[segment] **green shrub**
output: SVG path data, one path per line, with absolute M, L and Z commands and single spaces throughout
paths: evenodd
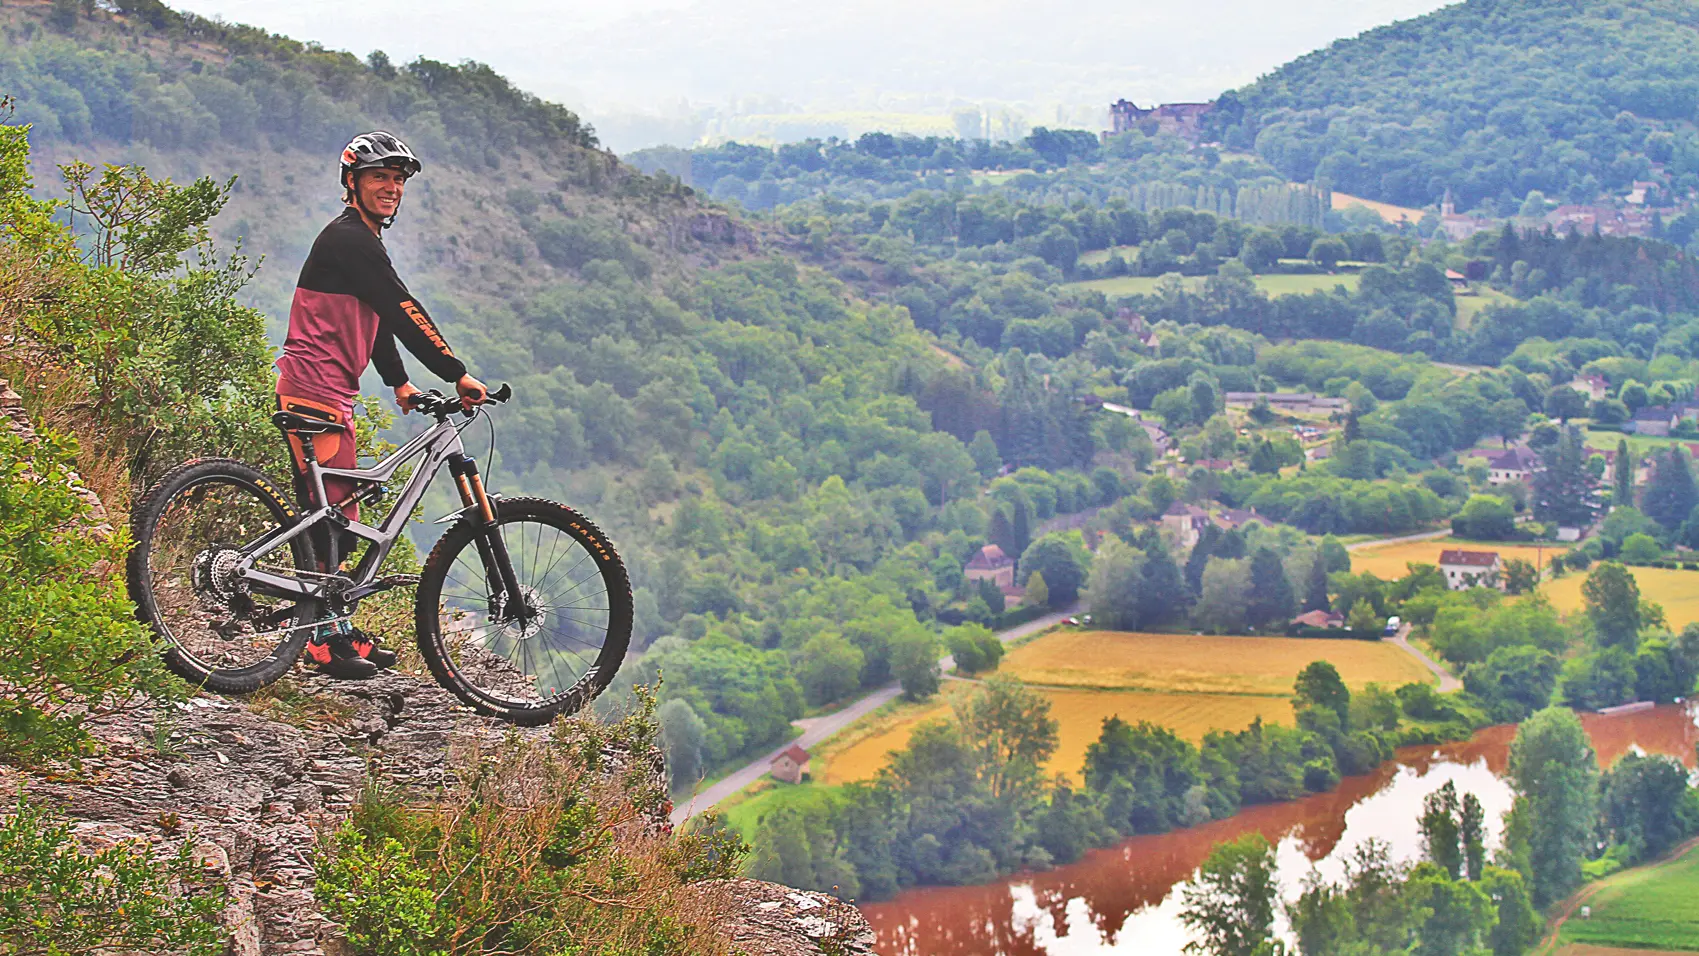
M 215 919 L 225 904 L 226 892 L 193 857 L 187 840 L 175 855 L 155 859 L 144 845 L 121 844 L 94 854 L 82 853 L 66 822 L 22 799 L 0 820 L 0 953 L 51 956 L 100 952 L 210 956 L 225 951 L 225 941 Z
M 103 542 L 81 525 L 89 505 L 70 488 L 71 442 L 48 435 L 33 443 L 9 432 L 0 432 L 0 688 L 0 759 L 22 764 L 76 756 L 90 745 L 84 722 L 139 692 L 172 697 L 185 687 L 165 674 L 149 633 L 138 622 L 113 570 L 121 566 L 129 542 L 122 532 Z
M 685 836 L 649 833 L 643 822 L 667 809 L 665 789 L 641 758 L 611 767 L 609 753 L 649 754 L 656 736 L 652 698 L 644 694 L 638 711 L 614 726 L 583 719 L 560 725 L 554 739 L 543 743 L 512 739 L 492 753 L 471 756 L 455 775 L 459 782 L 427 806 L 408 806 L 381 789 L 368 787 L 348 821 L 325 841 L 316 856 L 316 894 L 326 914 L 341 923 L 354 952 L 367 956 L 438 956 L 493 952 L 547 956 L 560 953 L 710 954 L 719 950 L 713 899 L 690 889 L 688 884 L 736 875 L 746 848 L 733 835 L 709 826 Z

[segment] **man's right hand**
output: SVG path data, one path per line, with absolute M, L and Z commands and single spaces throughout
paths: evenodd
M 461 376 L 456 384 L 456 388 L 463 405 L 468 408 L 485 403 L 488 399 L 488 388 L 480 381 L 469 374 Z

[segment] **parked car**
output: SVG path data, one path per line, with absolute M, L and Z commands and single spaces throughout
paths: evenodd
M 1386 636 L 1395 636 L 1401 628 L 1401 618 L 1395 615 L 1388 618 L 1383 634 Z

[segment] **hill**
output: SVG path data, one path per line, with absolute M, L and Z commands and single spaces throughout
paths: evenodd
M 1654 168 L 1662 171 L 1682 195 L 1699 182 L 1699 141 L 1691 126 L 1699 93 L 1699 11 L 1676 0 L 1469 0 L 1425 16 L 1372 30 L 1297 59 L 1220 99 L 1219 130 L 1228 146 L 1254 149 L 1294 182 L 1324 177 L 1339 191 L 1416 208 L 1433 204 L 1450 188 L 1463 209 L 1490 199 L 1510 215 L 1532 189 L 1573 202 L 1591 202 L 1599 192 L 1626 192 L 1633 181 L 1657 178 Z
M 110 11 L 29 2 L 0 9 L 11 42 L 0 54 L 0 89 L 16 96 L 16 119 L 30 122 L 38 182 L 50 193 L 57 161 L 138 162 L 212 196 L 235 176 L 209 229 L 225 248 L 239 240 L 261 268 L 239 295 L 265 313 L 275 343 L 307 244 L 338 208 L 334 157 L 352 131 L 385 126 L 416 145 L 426 162 L 387 241 L 402 273 L 482 378 L 512 382 L 520 399 L 504 413 L 493 487 L 565 499 L 590 514 L 618 540 L 636 583 L 637 646 L 650 650 L 628 673 L 668 676 L 662 707 L 678 782 L 783 737 L 790 719 L 844 691 L 839 679 L 873 687 L 891 679 L 894 648 L 910 643 L 931 651 L 933 618 L 968 601 L 967 582 L 950 576 L 983 541 L 992 520 L 977 492 L 1006 459 L 1026 461 L 1010 436 L 1034 436 L 1051 468 L 1078 467 L 1093 454 L 1082 411 L 1036 374 L 993 378 L 940 350 L 900 307 L 867 302 L 841 282 L 782 254 L 784 240 L 703 202 L 674 178 L 642 175 L 596 147 L 593 133 L 570 112 L 524 93 L 481 65 L 365 60 L 138 2 Z M 276 448 L 276 435 L 261 427 L 238 449 L 211 430 L 118 462 L 116 486 L 143 486 L 163 467 L 188 455 Z M 915 399 L 952 363 L 979 402 L 977 425 L 958 436 L 937 430 Z M 9 354 L 0 363 L 40 412 L 56 367 Z M 1047 505 L 1072 510 L 1107 503 L 1121 488 L 1073 474 Z M 257 412 L 270 398 L 262 359 L 243 398 Z

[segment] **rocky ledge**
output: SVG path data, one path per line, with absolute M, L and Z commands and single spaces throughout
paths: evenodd
M 0 767 L 0 788 L 15 794 L 22 785 L 34 800 L 56 806 L 73 820 L 80 838 L 92 848 L 133 839 L 172 849 L 185 839 L 229 882 L 232 902 L 221 918 L 232 938 L 232 956 L 344 953 L 338 927 L 319 912 L 313 893 L 312 853 L 318 833 L 341 820 L 369 779 L 416 792 L 442 787 L 452 773 L 452 756 L 463 748 L 492 747 L 512 734 L 543 737 L 547 729 L 521 730 L 470 714 L 434 682 L 392 672 L 367 682 L 342 683 L 311 676 L 245 703 L 203 694 L 181 705 L 145 704 L 93 728 L 102 748 L 76 776 L 28 776 Z M 721 883 L 739 916 L 726 927 L 738 949 L 753 956 L 800 956 L 871 953 L 872 933 L 855 909 L 829 897 L 753 881 Z M 658 753 L 643 758 L 656 775 L 665 774 Z M 651 825 L 665 826 L 664 811 Z

